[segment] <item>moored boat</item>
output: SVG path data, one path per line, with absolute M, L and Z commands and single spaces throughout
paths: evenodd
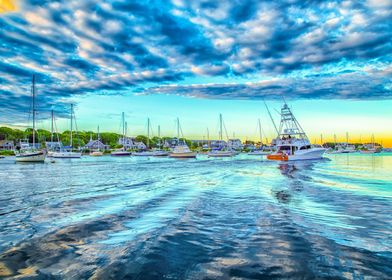
M 321 147 L 312 147 L 308 138 L 306 134 L 294 116 L 287 104 L 284 104 L 281 110 L 281 119 L 278 137 L 275 139 L 276 143 L 277 151 L 266 156 L 268 160 L 288 161 L 297 160 L 302 160 L 321 159 L 326 149 Z
M 74 119 L 73 114 L 74 116 L 73 104 L 71 104 L 70 113 L 70 145 L 68 148 L 62 147 L 61 147 L 60 151 L 51 153 L 51 157 L 56 158 L 80 158 L 82 157 L 82 153 L 78 151 L 73 151 L 73 125 Z M 75 127 L 76 125 L 76 119 L 75 121 Z
M 28 141 L 26 146 L 24 148 L 21 144 L 21 148 L 19 149 L 19 153 L 17 153 L 15 158 L 16 162 L 44 162 L 46 157 L 46 152 L 43 150 L 38 150 L 36 149 L 35 138 L 35 118 L 36 114 L 35 105 L 35 75 L 33 75 L 32 80 L 32 123 L 33 121 L 32 132 L 33 143 L 32 147 L 30 147 Z
M 131 154 L 131 152 L 127 151 L 125 147 L 126 129 L 125 119 L 125 115 L 123 111 L 122 113 L 122 131 L 123 129 L 122 137 L 119 141 L 122 139 L 123 143 L 122 142 L 123 146 L 121 149 L 116 149 L 116 150 L 111 152 L 111 156 L 118 156 L 116 157 L 122 156 L 120 157 L 130 156 Z
M 197 154 L 196 152 L 192 152 L 186 144 L 176 146 L 173 150 L 172 153 L 169 154 L 169 157 L 174 158 L 196 158 Z
M 116 150 L 111 152 L 111 156 L 130 156 L 131 154 L 131 152 L 125 150 L 119 149 L 121 150 Z
M 180 127 L 179 118 L 177 118 L 177 134 L 178 142 L 177 144 L 169 155 L 169 157 L 174 158 L 196 158 L 197 154 L 196 152 L 191 151 L 185 142 L 180 140 Z
M 235 151 L 233 151 L 229 149 L 226 148 L 228 147 L 222 147 L 219 149 L 210 151 L 209 153 L 208 151 L 208 157 L 231 157 L 236 155 Z M 220 114 L 219 117 L 219 122 L 220 126 L 219 133 L 219 139 L 221 143 L 224 143 L 223 138 L 223 121 L 222 114 Z

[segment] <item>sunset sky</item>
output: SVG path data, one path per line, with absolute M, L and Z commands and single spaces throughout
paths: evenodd
M 275 134 L 263 102 L 267 103 L 275 120 L 280 120 L 277 111 L 285 98 L 312 141 L 320 142 L 320 135 L 332 142 L 334 133 L 341 140 L 345 140 L 347 131 L 351 141 L 369 141 L 372 134 L 386 146 L 392 147 L 392 0 L 354 1 L 255 1 L 249 0 L 195 1 L 191 0 L 143 1 L 116 0 L 110 1 L 86 0 L 49 1 L 41 0 L 18 1 L 0 0 L 0 126 L 27 127 L 30 104 L 31 75 L 35 73 L 37 80 L 37 107 L 40 127 L 48 129 L 50 110 L 54 109 L 60 130 L 68 129 L 69 104 L 74 102 L 79 129 L 94 131 L 99 124 L 102 131 L 119 132 L 121 112 L 125 111 L 130 135 L 145 133 L 147 117 L 151 119 L 155 135 L 159 124 L 164 136 L 175 135 L 175 118 L 180 118 L 185 138 L 201 139 L 205 137 L 208 126 L 212 139 L 218 136 L 218 115 L 222 113 L 229 136 L 244 139 L 257 139 L 257 118 L 261 119 L 264 137 L 272 138 Z

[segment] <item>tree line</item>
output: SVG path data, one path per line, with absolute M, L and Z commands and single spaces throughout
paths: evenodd
M 14 144 L 18 144 L 20 140 L 24 140 L 27 139 L 31 144 L 33 141 L 33 135 L 31 127 L 23 130 L 6 127 L 0 127 L 0 140 L 9 140 L 14 142 Z M 79 131 L 73 133 L 72 147 L 83 147 L 89 142 L 91 138 L 94 140 L 98 139 L 98 134 L 91 131 Z M 122 147 L 118 143 L 119 138 L 123 136 L 121 134 L 109 132 L 101 132 L 99 135 L 101 142 L 111 147 L 109 148 L 118 148 Z M 137 142 L 143 142 L 146 146 L 148 141 L 151 148 L 152 147 L 158 147 L 160 142 L 162 146 L 166 140 L 172 139 L 172 137 L 153 137 L 148 140 L 147 136 L 139 135 L 135 137 Z M 42 129 L 36 129 L 35 142 L 45 144 L 46 141 L 52 141 L 52 136 L 50 131 Z M 53 139 L 54 142 L 60 141 L 63 145 L 68 146 L 70 143 L 70 131 L 68 130 L 61 133 L 53 133 Z M 193 143 L 189 140 L 182 138 L 190 147 L 193 147 Z

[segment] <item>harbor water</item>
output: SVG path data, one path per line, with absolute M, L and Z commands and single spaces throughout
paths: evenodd
M 58 159 L 41 164 L 16 164 L 11 156 L 0 160 L 0 277 L 39 279 L 214 279 L 387 279 L 392 277 L 392 153 L 370 155 L 354 154 L 328 155 L 324 160 L 282 163 L 265 161 L 259 156 L 240 155 L 233 158 L 210 158 L 201 155 L 197 159 L 179 160 L 167 158 L 127 157 L 84 157 L 80 159 Z

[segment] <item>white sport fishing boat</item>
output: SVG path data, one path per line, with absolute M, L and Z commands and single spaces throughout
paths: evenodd
M 289 161 L 298 160 L 308 160 L 321 159 L 326 149 L 321 147 L 312 147 L 309 140 L 307 136 L 298 122 L 291 111 L 287 104 L 284 104 L 281 110 L 281 119 L 278 137 L 275 139 L 277 148 L 277 151 L 267 156 L 267 160 Z
M 222 147 L 222 149 L 217 150 L 213 150 L 208 153 L 208 157 L 232 157 L 236 155 L 235 151 L 230 150 L 226 148 Z M 219 139 L 222 144 L 223 142 L 223 121 L 222 114 L 220 114 L 219 117 L 220 126 L 219 135 Z
M 37 150 L 36 148 L 35 141 L 35 116 L 36 112 L 35 107 L 35 75 L 33 75 L 32 82 L 32 114 L 33 124 L 32 131 L 33 143 L 32 147 L 30 147 L 28 142 L 27 144 L 28 145 L 23 147 L 21 144 L 21 148 L 18 153 L 17 153 L 15 158 L 16 162 L 44 162 L 46 157 L 46 152 L 41 150 Z
M 74 119 L 73 115 L 74 113 L 73 108 L 73 104 L 71 104 L 70 113 L 70 121 L 71 119 L 70 128 L 70 145 L 68 149 L 65 149 L 63 146 L 59 152 L 53 152 L 51 155 L 51 157 L 56 158 L 81 158 L 82 154 L 81 152 L 73 151 L 73 123 Z M 76 125 L 76 119 L 75 121 L 75 127 Z
M 174 158 L 196 158 L 197 153 L 190 150 L 186 143 L 182 141 L 180 141 L 180 125 L 178 117 L 177 120 L 177 134 L 178 142 L 177 144 L 169 155 L 169 157 Z
M 119 156 L 123 157 L 130 156 L 131 154 L 131 152 L 130 152 L 125 149 L 126 136 L 126 132 L 125 115 L 123 111 L 122 114 L 122 123 L 123 135 L 122 133 L 123 148 L 119 149 L 115 149 L 117 150 L 111 152 L 111 156 L 115 156 L 119 157 Z

